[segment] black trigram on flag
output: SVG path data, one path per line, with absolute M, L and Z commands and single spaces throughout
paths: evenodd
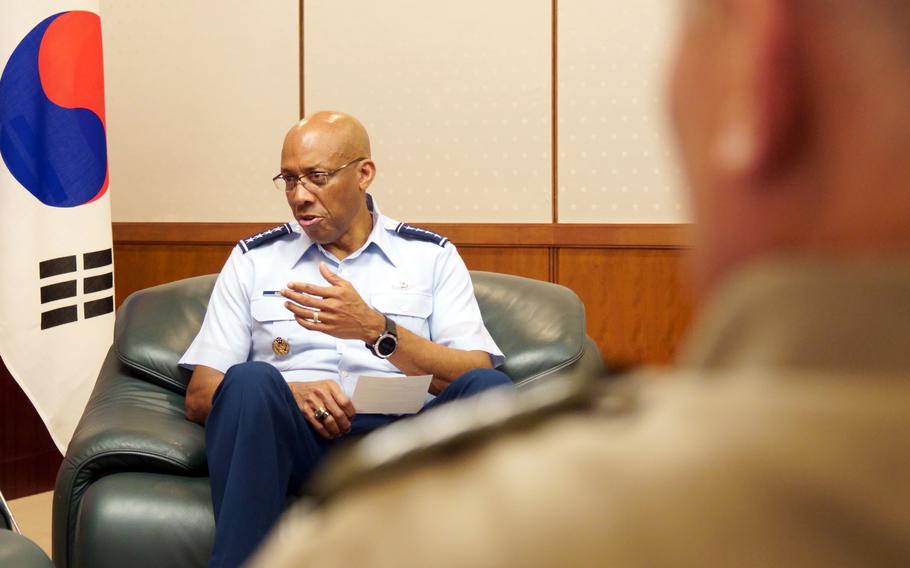
M 41 312 L 41 330 L 78 321 L 79 317 L 80 295 L 79 290 L 80 276 L 77 255 L 73 255 L 41 261 L 39 265 L 39 273 L 42 283 L 40 290 L 41 304 L 58 303 L 62 300 L 73 298 L 72 303 Z M 100 273 L 97 269 L 112 266 L 112 248 L 98 251 L 81 254 L 82 263 L 81 271 L 92 271 L 92 275 L 81 275 L 82 296 L 113 289 L 113 274 L 111 267 Z M 114 299 L 112 293 L 103 297 L 81 302 L 82 308 L 82 318 L 86 319 L 113 312 Z M 72 275 L 72 279 L 52 282 L 62 275 Z

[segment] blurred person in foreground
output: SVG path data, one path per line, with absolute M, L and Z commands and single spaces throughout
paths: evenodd
M 402 460 L 393 475 L 361 477 L 311 513 L 291 515 L 261 555 L 259 566 L 282 567 L 309 561 L 323 568 L 339 566 L 910 566 L 910 118 L 910 4 L 905 0 L 691 0 L 681 2 L 682 20 L 669 88 L 671 112 L 690 188 L 696 224 L 695 281 L 705 304 L 673 373 L 639 373 L 611 394 L 593 393 L 585 410 L 541 415 L 532 425 L 476 434 L 471 443 Z

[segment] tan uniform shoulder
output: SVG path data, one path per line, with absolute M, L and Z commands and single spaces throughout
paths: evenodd
M 349 489 L 441 459 L 450 458 L 453 454 L 470 452 L 506 434 L 542 425 L 570 413 L 582 412 L 609 401 L 617 401 L 619 396 L 607 397 L 604 392 L 607 383 L 599 381 L 561 381 L 542 385 L 520 392 L 505 390 L 443 406 L 433 411 L 380 429 L 330 458 L 311 483 L 309 490 L 322 501 Z

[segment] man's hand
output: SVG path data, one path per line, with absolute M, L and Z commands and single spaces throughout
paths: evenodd
M 282 290 L 282 295 L 289 300 L 285 306 L 294 313 L 296 321 L 303 327 L 309 330 L 321 332 L 340 339 L 355 339 L 367 342 L 375 340 L 384 330 L 384 317 L 368 306 L 350 282 L 331 272 L 324 262 L 320 262 L 320 272 L 330 286 L 318 286 L 313 284 L 293 282 L 288 284 L 288 289 Z
M 330 285 L 326 287 L 305 283 L 291 283 L 280 293 L 290 301 L 285 305 L 294 315 L 298 324 L 309 330 L 322 332 L 339 339 L 355 339 L 372 343 L 385 329 L 384 316 L 369 307 L 349 282 L 329 270 L 324 263 L 320 263 L 320 272 Z M 414 333 L 402 326 L 398 326 L 398 346 L 388 361 L 406 375 L 419 375 L 430 374 L 434 376 L 430 389 L 431 394 L 438 394 L 463 373 L 476 368 L 488 368 L 492 366 L 490 356 L 485 351 L 473 350 L 469 351 L 450 348 L 433 342 Z M 315 419 L 312 415 L 314 408 L 304 412 L 312 424 Z M 318 313 L 318 323 L 314 320 Z
M 351 431 L 351 420 L 355 414 L 355 410 L 351 401 L 344 393 L 336 382 L 331 380 L 305 382 L 292 382 L 288 383 L 300 410 L 306 419 L 320 435 L 327 439 L 337 438 Z M 323 408 L 330 414 L 322 422 L 315 418 L 316 411 Z

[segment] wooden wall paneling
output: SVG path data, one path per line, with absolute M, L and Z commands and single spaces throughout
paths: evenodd
M 267 223 L 201 222 L 113 222 L 112 226 L 113 242 L 117 244 L 136 244 L 145 245 L 169 243 L 183 245 L 218 245 L 233 246 L 240 239 L 277 226 L 278 222 Z
M 36 410 L 0 360 L 0 437 L 0 490 L 8 500 L 52 489 L 62 458 Z
M 469 269 L 501 272 L 564 284 L 574 289 L 586 304 L 590 333 L 598 343 L 606 360 L 623 364 L 662 363 L 670 360 L 692 315 L 692 305 L 684 284 L 682 261 L 690 240 L 691 226 L 681 225 L 435 224 L 421 225 L 444 235 L 456 243 Z M 276 223 L 113 223 L 118 305 L 129 293 L 150 286 L 192 276 L 217 272 L 238 239 L 272 227 Z
M 580 224 L 522 223 L 416 223 L 421 227 L 429 229 L 447 237 L 459 246 L 480 246 L 506 248 L 519 247 L 602 248 L 685 248 L 691 241 L 691 227 L 687 225 L 660 224 Z M 167 243 L 185 245 L 196 244 L 233 246 L 240 238 L 277 226 L 278 222 L 262 223 L 113 223 L 113 239 L 115 244 L 144 244 Z
M 685 251 L 676 249 L 561 249 L 558 258 L 559 283 L 573 289 L 586 305 L 588 332 L 597 343 L 607 364 L 627 365 L 668 363 L 672 358 L 692 318 L 693 302 L 684 275 Z
M 443 235 L 460 246 L 534 247 L 584 248 L 686 248 L 691 241 L 691 227 L 687 225 L 663 224 L 599 224 L 483 223 L 474 224 L 456 223 L 433 223 L 418 225 Z
M 131 293 L 144 288 L 184 278 L 219 272 L 230 253 L 233 245 L 182 245 L 166 243 L 136 244 L 119 244 L 115 241 L 114 249 L 116 302 L 118 306 Z
M 116 301 L 118 306 L 131 293 L 144 288 L 188 277 L 219 272 L 230 252 L 232 245 L 178 245 L 169 244 L 115 244 Z M 546 248 L 507 248 L 466 246 L 458 248 L 469 269 L 504 273 L 542 280 L 550 280 L 550 250 Z
M 558 262 L 559 254 L 559 249 L 554 247 L 554 248 L 549 249 L 549 281 L 555 283 L 559 282 Z
M 550 268 L 550 250 L 546 248 L 510 248 L 459 246 L 458 250 L 470 270 L 477 270 L 504 273 L 545 281 L 549 280 Z

